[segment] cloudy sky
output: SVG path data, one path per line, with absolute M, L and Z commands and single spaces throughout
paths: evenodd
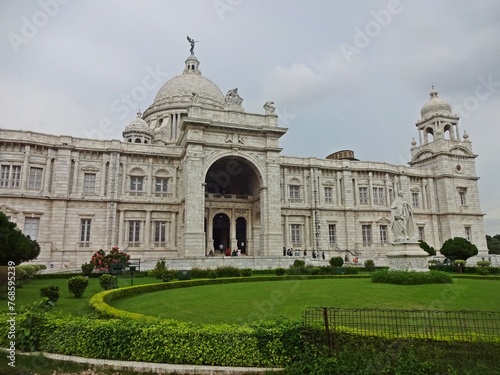
M 500 232 L 499 160 L 500 66 L 500 2 L 496 0 L 469 1 L 465 0 L 420 1 L 402 0 L 379 1 L 303 0 L 35 0 L 31 1 L 5 0 L 0 3 L 0 127 L 85 137 L 121 139 L 121 131 L 135 116 L 136 110 L 148 108 L 163 82 L 181 73 L 189 50 L 186 34 L 199 41 L 195 49 L 203 74 L 217 84 L 224 93 L 237 86 L 247 111 L 263 113 L 262 104 L 272 99 L 276 104 L 282 125 L 290 129 L 281 142 L 284 155 L 324 157 L 337 150 L 353 149 L 358 159 L 403 164 L 408 163 L 411 138 L 417 138 L 415 123 L 434 83 L 440 97 L 447 99 L 461 119 L 459 128 L 468 132 L 475 153 L 482 208 L 485 215 L 485 233 L 492 235 Z

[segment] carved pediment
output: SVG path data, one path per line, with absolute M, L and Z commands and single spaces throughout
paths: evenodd
M 84 165 L 86 166 L 82 166 L 81 169 L 82 170 L 85 172 L 98 172 L 100 169 L 97 167 L 93 165 Z
M 19 212 L 19 211 L 12 207 L 5 205 L 0 205 L 0 211 L 8 215 L 9 214 L 18 214 Z
M 418 187 L 414 187 L 410 188 L 410 191 L 413 193 L 417 193 L 421 191 L 422 190 Z
M 334 184 L 335 184 L 333 180 L 325 180 L 324 182 L 323 180 L 323 185 L 328 186 L 334 186 Z
M 390 219 L 387 218 L 387 217 L 383 217 L 379 219 L 375 222 L 378 224 L 384 225 L 385 224 L 389 224 L 391 223 Z

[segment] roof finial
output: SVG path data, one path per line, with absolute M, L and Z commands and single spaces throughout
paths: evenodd
M 140 109 L 138 109 L 137 116 L 137 118 L 142 118 L 142 111 L 141 113 Z

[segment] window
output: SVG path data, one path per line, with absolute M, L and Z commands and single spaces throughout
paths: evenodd
M 34 167 L 30 167 L 30 171 L 27 189 L 32 190 L 41 190 L 42 182 L 42 177 L 43 169 L 41 168 Z
M 91 219 L 81 219 L 80 230 L 80 247 L 90 247 L 90 237 L 91 223 Z
M 471 228 L 470 226 L 466 226 L 464 229 L 465 238 L 469 241 L 472 241 L 471 236 Z
M 418 240 L 421 241 L 425 241 L 425 237 L 424 228 L 423 226 L 418 226 Z
M 142 192 L 143 190 L 143 178 L 145 177 L 139 176 L 131 176 L 130 179 L 130 191 L 133 192 Z
M 167 223 L 164 221 L 156 221 L 154 227 L 154 238 L 155 246 L 164 246 L 166 242 L 167 235 Z
M 328 230 L 329 236 L 329 244 L 336 244 L 336 225 L 334 224 L 329 224 Z
M 460 205 L 462 206 L 466 206 L 467 203 L 466 198 L 466 189 L 460 189 L 459 191 Z
M 333 188 L 331 187 L 325 187 L 324 190 L 324 194 L 325 198 L 324 198 L 326 203 L 332 203 L 333 201 Z
M 128 238 L 129 246 L 134 247 L 135 247 L 139 246 L 140 236 L 140 221 L 132 220 L 134 221 L 129 221 L 129 229 Z
M 364 205 L 368 204 L 368 188 L 366 187 L 359 187 L 359 203 Z
M 21 166 L 5 165 L 1 165 L 0 178 L 0 188 L 20 188 L 20 176 Z
M 382 187 L 374 187 L 373 190 L 373 196 L 374 204 L 377 205 L 384 205 L 385 203 L 384 188 Z
M 298 185 L 289 185 L 289 190 L 290 200 L 300 200 L 300 186 Z
M 380 238 L 380 242 L 381 244 L 385 244 L 388 243 L 388 226 L 386 225 L 380 225 L 379 230 Z
M 84 193 L 89 194 L 91 194 L 95 193 L 96 174 L 94 173 L 84 173 L 84 182 L 83 189 Z
M 299 224 L 291 224 L 291 240 L 294 245 L 297 245 L 301 244 L 301 225 Z
M 369 225 L 362 225 L 362 235 L 363 245 L 371 245 L 372 241 L 372 226 L 368 224 Z
M 413 192 L 411 193 L 412 197 L 412 205 L 415 209 L 416 208 L 420 207 L 419 197 L 419 193 L 417 192 Z
M 166 193 L 168 190 L 168 178 L 162 177 L 157 177 L 156 179 L 155 188 L 155 192 L 158 193 Z
M 38 240 L 39 224 L 39 218 L 25 218 L 24 229 L 23 233 L 27 236 L 30 236 L 31 240 Z

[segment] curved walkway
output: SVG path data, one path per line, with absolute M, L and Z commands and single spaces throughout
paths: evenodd
M 125 371 L 131 371 L 156 374 L 197 375 L 235 375 L 258 374 L 264 374 L 270 371 L 280 371 L 280 368 L 263 368 L 241 367 L 210 366 L 202 365 L 184 365 L 127 361 L 123 361 L 104 359 L 96 359 L 72 356 L 48 353 L 40 352 L 16 352 L 21 355 L 33 356 L 42 355 L 48 359 L 86 364 L 94 366 L 98 366 L 109 369 Z M 7 352 L 6 348 L 0 348 L 0 351 Z

